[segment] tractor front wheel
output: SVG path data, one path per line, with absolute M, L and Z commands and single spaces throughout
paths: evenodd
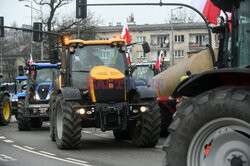
M 24 118 L 25 106 L 24 107 L 25 102 L 24 99 L 20 99 L 18 102 L 18 107 L 17 111 L 18 117 L 18 130 L 21 131 L 26 131 L 31 130 L 31 118 L 25 117 Z
M 160 110 L 156 100 L 154 99 L 146 99 L 148 100 L 143 99 L 145 100 L 141 100 L 137 103 L 146 103 L 150 104 L 149 109 L 147 112 L 142 113 L 141 117 L 138 117 L 135 121 L 135 122 L 129 125 L 129 129 L 130 135 L 134 145 L 136 146 L 143 147 L 152 147 L 156 145 L 160 136 L 161 123 L 161 119 Z
M 55 123 L 55 138 L 57 146 L 60 149 L 75 149 L 79 147 L 80 146 L 81 130 L 82 129 L 81 124 L 81 120 L 73 111 L 74 106 L 77 106 L 78 104 L 77 102 L 73 102 L 65 101 L 62 95 L 63 94 L 59 94 L 56 99 L 56 106 L 54 114 L 55 118 L 54 117 Z
M 0 125 L 6 126 L 7 125 L 10 123 L 11 115 L 11 109 L 10 100 L 8 96 L 6 95 L 4 95 L 0 104 Z

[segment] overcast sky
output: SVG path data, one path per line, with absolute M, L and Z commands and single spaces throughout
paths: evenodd
M 167 7 L 153 6 L 147 7 L 143 6 L 123 7 L 88 7 L 88 10 L 95 14 L 93 15 L 98 18 L 99 16 L 103 21 L 103 25 L 108 25 L 111 21 L 114 25 L 118 22 L 124 23 L 127 17 L 132 13 L 134 14 L 136 24 L 146 24 L 165 23 L 170 17 L 170 9 L 174 7 Z M 0 0 L 0 16 L 4 16 L 5 20 L 5 25 L 9 25 L 15 21 L 20 27 L 22 24 L 30 24 L 31 20 L 30 12 L 31 14 L 31 9 L 24 6 L 25 5 L 30 5 L 30 2 L 21 2 L 18 0 Z M 142 2 L 151 3 L 157 3 L 161 0 L 87 0 L 87 4 L 102 3 L 144 3 Z M 57 12 L 58 15 L 75 15 L 75 0 L 71 4 L 67 5 Z M 190 0 L 162 0 L 163 2 L 168 3 L 183 3 L 190 4 Z M 34 22 L 36 17 L 37 11 L 33 10 Z M 34 5 L 34 7 L 39 8 Z M 179 9 L 182 10 L 184 9 Z

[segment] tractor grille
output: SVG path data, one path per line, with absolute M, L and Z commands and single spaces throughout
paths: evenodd
M 46 99 L 48 92 L 50 88 L 50 85 L 40 85 L 38 88 L 38 94 L 41 100 L 42 99 Z
M 116 80 L 93 80 L 94 86 L 94 92 L 95 94 L 96 102 L 116 102 L 125 101 L 125 90 L 124 79 L 120 79 Z

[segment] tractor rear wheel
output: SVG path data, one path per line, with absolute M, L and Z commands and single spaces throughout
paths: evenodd
M 54 114 L 55 116 L 55 136 L 57 147 L 60 149 L 75 149 L 79 147 L 80 146 L 81 130 L 82 129 L 81 124 L 81 120 L 73 111 L 74 106 L 78 106 L 79 105 L 77 102 L 73 102 L 65 101 L 62 95 L 63 94 L 59 94 L 56 99 L 56 106 Z
M 189 98 L 182 101 L 173 122 L 169 127 L 170 134 L 165 143 L 163 148 L 166 152 L 166 155 L 164 163 L 168 166 L 189 166 L 212 165 L 250 165 L 250 150 L 249 146 L 250 142 L 250 87 L 229 87 L 220 87 L 203 93 L 193 98 Z M 238 164 L 233 164 L 234 162 L 238 162 Z
M 10 100 L 8 96 L 6 95 L 4 95 L 0 104 L 0 125 L 6 126 L 7 125 L 10 123 L 11 115 L 11 109 Z
M 137 103 L 146 103 L 150 104 L 149 110 L 146 112 L 142 113 L 141 117 L 138 117 L 135 121 L 135 122 L 129 125 L 129 129 L 130 135 L 134 145 L 136 146 L 143 147 L 152 147 L 156 145 L 160 137 L 160 133 L 161 119 L 160 110 L 157 101 L 154 99 L 146 99 L 148 100 L 143 99 L 145 100 L 141 100 Z
M 31 118 L 24 117 L 25 107 L 24 105 L 25 103 L 24 99 L 20 99 L 18 102 L 18 107 L 17 111 L 18 117 L 18 130 L 21 131 L 26 131 L 31 130 Z

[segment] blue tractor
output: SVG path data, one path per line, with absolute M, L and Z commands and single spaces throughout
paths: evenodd
M 17 120 L 17 111 L 18 97 L 25 97 L 25 91 L 27 90 L 22 89 L 22 85 L 23 86 L 27 84 L 27 76 L 20 76 L 16 77 L 16 87 L 14 96 L 11 97 L 12 112 L 13 116 L 14 114 Z
M 57 70 L 60 66 L 60 64 L 54 64 L 43 62 L 33 63 L 25 68 L 29 71 L 27 81 L 27 85 L 22 85 L 22 90 L 26 90 L 25 96 L 18 96 L 18 105 L 17 109 L 18 127 L 19 131 L 31 130 L 31 128 L 38 128 L 42 127 L 43 121 L 49 121 L 49 104 L 50 96 L 54 78 L 57 78 Z

